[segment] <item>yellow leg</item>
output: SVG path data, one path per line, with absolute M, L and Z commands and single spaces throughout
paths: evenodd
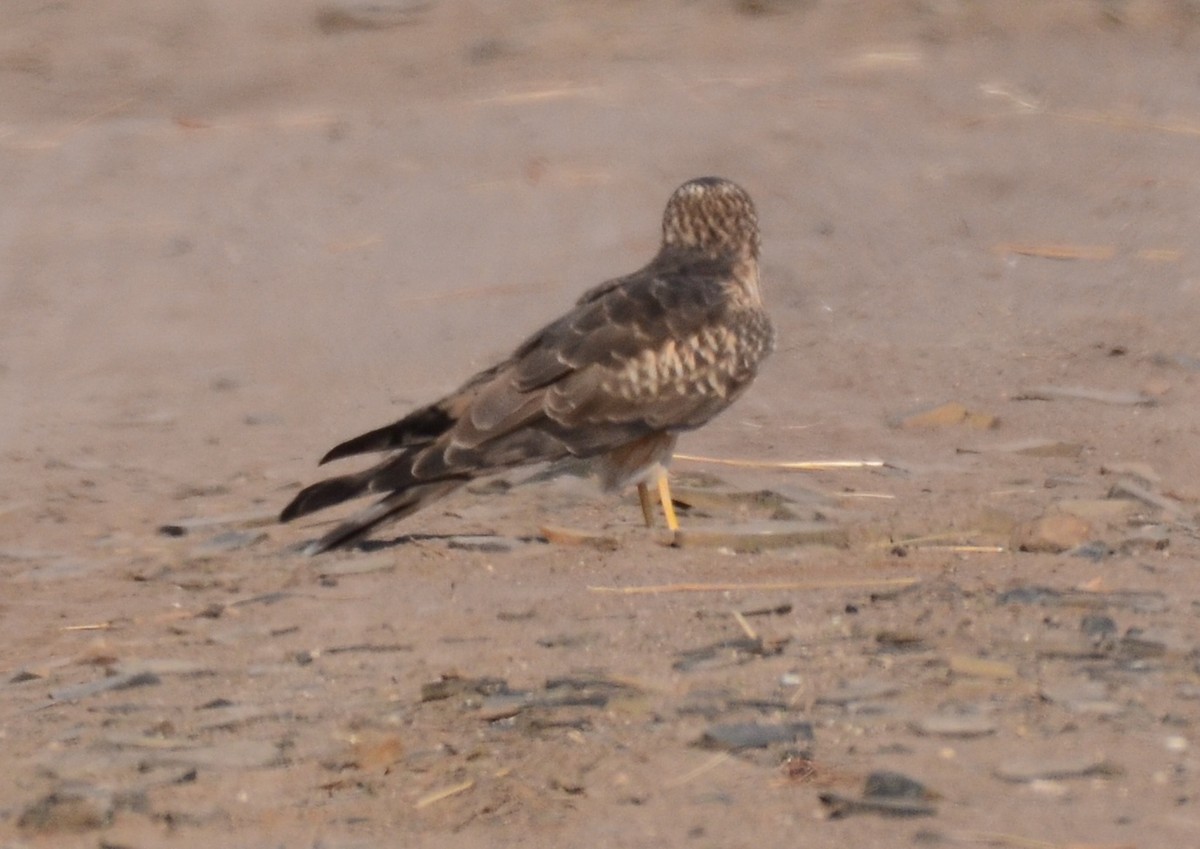
M 660 500 L 668 528 L 673 532 L 679 530 L 679 525 L 672 501 L 667 473 L 664 470 L 658 481 L 658 488 Z
M 647 527 L 653 527 L 654 521 L 653 503 L 648 489 L 644 483 L 640 483 L 636 486 L 645 523 Z

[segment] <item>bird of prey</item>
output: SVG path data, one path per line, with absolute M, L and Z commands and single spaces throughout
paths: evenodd
M 704 425 L 748 388 L 773 345 L 773 330 L 763 305 L 759 279 L 760 238 L 755 208 L 746 190 L 726 179 L 707 177 L 687 181 L 670 196 L 663 217 L 661 246 L 656 256 L 642 269 L 591 288 L 566 314 L 532 334 L 501 362 L 473 376 L 451 394 L 392 423 L 339 444 L 322 457 L 321 463 L 363 453 L 388 452 L 382 461 L 366 470 L 318 482 L 300 491 L 279 516 L 285 522 L 359 496 L 382 492 L 386 495 L 307 546 L 311 555 L 357 541 L 383 522 L 405 517 L 478 477 L 529 464 L 578 458 L 587 460 L 605 488 L 613 491 L 636 483 L 647 527 L 653 524 L 653 501 L 648 488 L 656 485 L 669 529 L 678 528 L 665 472 L 679 433 Z

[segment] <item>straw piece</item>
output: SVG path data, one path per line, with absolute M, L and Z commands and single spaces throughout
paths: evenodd
M 797 590 L 850 589 L 873 587 L 906 587 L 917 583 L 919 579 L 914 576 L 901 578 L 857 579 L 820 581 L 737 583 L 684 583 L 660 585 L 628 586 L 587 586 L 588 591 L 602 593 L 629 595 L 639 595 L 684 592 L 713 592 Z
M 674 454 L 674 460 L 747 468 L 797 470 L 820 470 L 850 468 L 878 468 L 887 465 L 883 460 L 841 460 L 819 461 L 781 461 L 717 458 L 698 455 Z
M 464 792 L 472 788 L 475 784 L 475 779 L 469 779 L 461 783 L 432 792 L 420 798 L 414 805 L 415 808 L 422 809 L 443 800 Z
M 1112 259 L 1116 252 L 1115 247 L 1108 245 L 1084 245 L 1047 243 L 1043 244 L 1017 243 L 1000 243 L 993 249 L 999 253 L 1014 254 L 1058 260 L 1082 260 L 1099 261 Z

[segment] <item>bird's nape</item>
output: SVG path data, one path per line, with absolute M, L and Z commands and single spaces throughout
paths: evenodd
M 699 251 L 707 256 L 757 260 L 761 246 L 756 208 L 748 193 L 734 182 L 718 177 L 692 179 L 678 187 L 668 201 L 663 217 L 662 236 L 664 247 Z

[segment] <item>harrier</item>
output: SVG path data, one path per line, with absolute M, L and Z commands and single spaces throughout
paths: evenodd
M 761 299 L 758 264 L 760 241 L 755 207 L 746 191 L 728 180 L 708 176 L 686 182 L 671 195 L 664 213 L 660 251 L 643 269 L 592 288 L 566 314 L 529 336 L 507 359 L 473 376 L 451 394 L 386 426 L 341 443 L 323 456 L 321 463 L 363 453 L 388 452 L 381 462 L 363 471 L 318 482 L 300 491 L 279 516 L 285 522 L 356 497 L 385 492 L 385 496 L 307 546 L 310 555 L 354 542 L 385 521 L 406 517 L 473 479 L 529 464 L 573 458 L 587 459 L 604 488 L 612 490 L 636 484 L 646 525 L 653 525 L 653 501 L 648 487 L 656 486 L 669 529 L 678 529 L 666 473 L 679 433 L 700 427 L 726 408 L 748 388 L 773 345 L 773 331 Z

